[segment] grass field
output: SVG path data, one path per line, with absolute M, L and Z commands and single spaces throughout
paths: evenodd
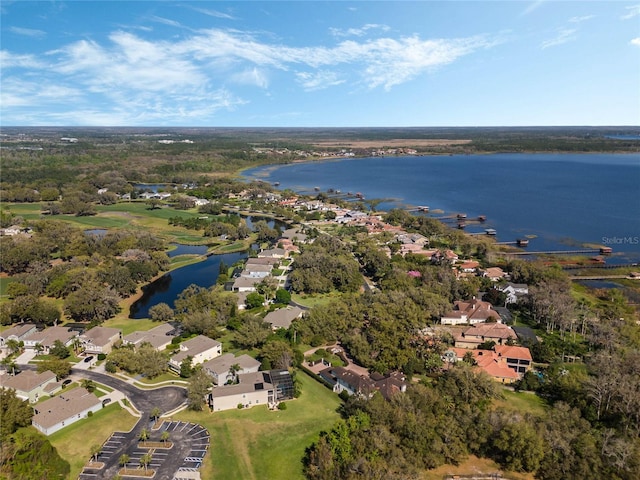
M 505 399 L 495 402 L 495 405 L 500 408 L 510 408 L 518 411 L 522 413 L 530 413 L 536 415 L 543 415 L 547 406 L 545 400 L 534 394 L 529 392 L 515 392 L 511 390 L 505 389 L 502 392 Z
M 68 461 L 71 466 L 70 479 L 76 479 L 91 456 L 91 446 L 96 445 L 102 445 L 114 431 L 128 431 L 134 426 L 138 419 L 132 416 L 117 404 L 113 404 L 95 413 L 91 418 L 81 420 L 48 437 L 50 442 L 57 450 L 61 457 Z
M 174 416 L 174 419 L 196 422 L 207 428 L 211 436 L 210 452 L 205 459 L 201 477 L 208 480 L 227 479 L 241 480 L 278 479 L 295 480 L 304 478 L 302 460 L 306 448 L 316 441 L 320 431 L 330 429 L 339 417 L 336 410 L 340 404 L 339 397 L 305 374 L 300 372 L 298 376 L 302 385 L 302 394 L 300 398 L 287 402 L 287 410 L 268 411 L 265 405 L 246 410 L 236 410 L 212 413 L 182 412 Z

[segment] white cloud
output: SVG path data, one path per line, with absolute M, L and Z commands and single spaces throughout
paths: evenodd
M 640 47 L 640 37 L 635 37 L 637 38 L 633 38 L 630 42 L 630 44 L 636 46 Z
M 182 24 L 181 24 L 177 21 L 153 15 L 155 16 L 150 16 L 150 20 L 155 22 L 158 23 L 166 25 L 175 27 L 182 28 Z
M 332 35 L 339 37 L 355 36 L 358 37 L 364 36 L 370 30 L 379 30 L 385 32 L 390 30 L 389 26 L 378 24 L 367 24 L 359 28 L 352 28 L 345 30 L 337 28 L 331 28 L 329 29 Z
M 622 21 L 623 20 L 628 20 L 640 15 L 640 4 L 637 5 L 624 7 L 627 11 L 628 12 L 621 16 Z
M 595 15 L 587 15 L 583 16 L 578 16 L 570 18 L 569 21 L 571 23 L 579 23 L 590 20 L 590 19 L 595 18 Z
M 251 69 L 247 69 L 232 75 L 231 80 L 236 83 L 241 84 L 256 86 L 264 89 L 268 88 L 269 83 L 267 74 L 261 69 L 255 68 Z
M 531 3 L 520 13 L 520 17 L 525 16 L 530 14 L 536 10 L 541 6 L 542 6 L 545 1 L 546 0 L 538 0 Z
M 543 49 L 564 44 L 568 42 L 573 41 L 577 38 L 575 35 L 577 29 L 564 28 L 559 30 L 557 35 L 553 38 L 542 42 L 541 47 Z
M 232 110 L 248 102 L 231 90 L 238 85 L 251 85 L 268 90 L 272 70 L 279 70 L 278 79 L 288 78 L 306 91 L 315 91 L 348 83 L 354 86 L 389 89 L 479 50 L 493 46 L 498 42 L 483 36 L 463 38 L 426 40 L 417 36 L 394 38 L 386 36 L 366 40 L 354 39 L 327 46 L 295 47 L 262 41 L 256 34 L 230 30 L 209 29 L 200 31 L 181 39 L 156 39 L 120 30 L 109 34 L 108 41 L 80 40 L 45 53 L 40 58 L 0 51 L 0 63 L 5 70 L 10 67 L 26 69 L 19 73 L 25 84 L 3 82 L 3 121 L 18 123 L 46 104 L 49 114 L 42 122 L 109 125 L 186 124 L 213 118 L 219 110 Z
M 302 85 L 305 90 L 309 91 L 320 90 L 345 83 L 346 80 L 340 78 L 338 73 L 331 71 L 319 71 L 314 73 L 304 72 L 296 73 L 297 81 Z
M 5 69 L 14 67 L 25 68 L 41 68 L 43 64 L 42 62 L 32 55 L 24 54 L 14 54 L 5 50 L 0 50 L 0 68 Z
M 228 19 L 233 20 L 236 18 L 231 15 L 215 10 L 202 8 L 200 7 L 188 6 L 186 7 L 205 15 L 217 18 Z
M 16 34 L 29 37 L 37 38 L 41 38 L 46 36 L 46 32 L 41 30 L 25 28 L 12 26 L 8 30 Z

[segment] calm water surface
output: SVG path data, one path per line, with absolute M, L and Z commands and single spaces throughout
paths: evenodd
M 301 193 L 313 194 L 316 186 L 325 192 L 329 189 L 361 193 L 368 199 L 388 199 L 377 207 L 384 210 L 421 205 L 428 205 L 433 213 L 437 208 L 442 214 L 430 213 L 433 217 L 465 213 L 471 218 L 486 214 L 488 220 L 483 226 L 468 227 L 467 231 L 482 231 L 486 228 L 496 228 L 498 241 L 510 241 L 530 235 L 529 250 L 564 250 L 581 247 L 585 243 L 611 246 L 615 252 L 610 261 L 620 263 L 640 261 L 640 155 L 600 154 L 492 154 L 476 155 L 380 157 L 259 167 L 245 172 L 245 178 L 280 182 L 279 189 L 288 188 Z

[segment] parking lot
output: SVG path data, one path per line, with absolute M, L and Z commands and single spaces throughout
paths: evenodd
M 142 427 L 136 428 L 131 432 L 114 432 L 111 436 L 103 445 L 96 461 L 105 464 L 101 469 L 85 468 L 78 479 L 82 480 L 112 479 L 122 467 L 120 459 L 124 453 L 129 457 L 127 467 L 131 469 L 140 468 L 140 458 L 150 452 L 152 461 L 146 467 L 150 470 L 155 470 L 154 479 L 169 480 L 180 476 L 180 472 L 187 472 L 199 469 L 208 450 L 210 437 L 208 431 L 200 425 L 192 423 L 175 421 L 166 421 L 157 429 L 149 429 L 149 442 L 160 442 L 163 431 L 170 433 L 166 444 L 172 444 L 172 448 L 154 447 L 149 448 L 140 446 L 139 438 Z M 128 474 L 126 478 L 146 478 L 132 476 Z

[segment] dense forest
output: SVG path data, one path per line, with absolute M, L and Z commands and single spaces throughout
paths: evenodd
M 119 129 L 44 129 L 3 129 L 0 228 L 19 225 L 29 236 L 0 236 L 0 271 L 7 282 L 0 303 L 0 325 L 29 321 L 46 326 L 72 321 L 90 327 L 127 315 L 122 306 L 140 287 L 173 267 L 167 253 L 169 233 L 179 232 L 207 246 L 276 247 L 281 231 L 260 220 L 250 228 L 235 211 L 261 212 L 300 227 L 313 242 L 299 243 L 290 274 L 290 291 L 278 289 L 270 279 L 260 283 L 242 311 L 237 308 L 236 296 L 222 287 L 237 266 L 221 266 L 219 284 L 209 288 L 190 286 L 179 295 L 173 308 L 161 303 L 149 312 L 152 322 L 175 322 L 182 332 L 165 354 L 149 348 L 121 346 L 105 357 L 107 370 L 154 377 L 165 373 L 167 355 L 193 334 L 222 338 L 260 360 L 264 368 L 299 368 L 306 348 L 340 343 L 358 364 L 380 374 L 399 370 L 411 380 L 407 391 L 386 400 L 380 395 L 346 397 L 340 411 L 342 419 L 306 450 L 304 470 L 309 479 L 420 478 L 422 471 L 444 464 L 461 464 L 470 454 L 492 459 L 506 471 L 527 472 L 540 479 L 636 479 L 640 470 L 640 317 L 636 301 L 637 289 L 590 289 L 577 285 L 559 265 L 510 259 L 489 239 L 450 229 L 437 220 L 398 209 L 380 214 L 386 223 L 426 238 L 431 249 L 450 250 L 485 267 L 500 266 L 514 282 L 529 285 L 529 293 L 509 309 L 518 324 L 530 327 L 540 341 L 528 344 L 536 367 L 513 386 L 542 401 L 544 409 L 524 412 L 506 402 L 504 389 L 484 374 L 476 373 L 472 358 L 447 366 L 441 356 L 454 342 L 451 334 L 434 328 L 455 301 L 471 299 L 483 292 L 496 307 L 506 302 L 485 276 L 457 276 L 450 263 L 411 253 L 400 255 L 398 242 L 387 231 L 370 236 L 363 227 L 333 226 L 327 213 L 298 211 L 266 201 L 277 190 L 263 182 L 244 183 L 234 177 L 238 171 L 258 164 L 299 161 L 301 151 L 329 152 L 322 142 L 406 140 L 407 148 L 424 139 L 465 139 L 471 142 L 450 146 L 417 146 L 419 153 L 518 151 L 637 151 L 637 142 L 611 139 L 620 129 L 357 129 L 349 130 Z M 2 469 L 14 478 L 48 478 L 68 472 L 68 466 L 42 437 L 25 428 L 31 408 L 2 390 Z M 318 300 L 288 329 L 273 330 L 262 320 L 267 312 L 289 303 L 292 297 Z M 98 234 L 86 234 L 84 221 L 125 203 L 128 225 Z M 189 405 L 199 411 L 207 385 L 187 361 L 179 374 L 192 380 Z M 140 182 L 172 184 L 171 195 L 164 200 L 141 199 Z M 43 365 L 62 377 L 69 374 L 69 350 L 62 347 Z M 37 477 L 21 473 L 32 457 L 29 450 L 40 452 Z M 12 344 L 3 365 L 8 371 L 20 346 Z M 211 203 L 196 207 L 192 197 L 207 199 Z M 146 215 L 156 223 L 133 223 Z M 366 212 L 365 201 L 349 204 Z M 15 211 L 33 212 L 26 219 Z M 77 139 L 74 143 L 62 142 L 61 137 Z M 27 203 L 36 210 L 18 210 Z

